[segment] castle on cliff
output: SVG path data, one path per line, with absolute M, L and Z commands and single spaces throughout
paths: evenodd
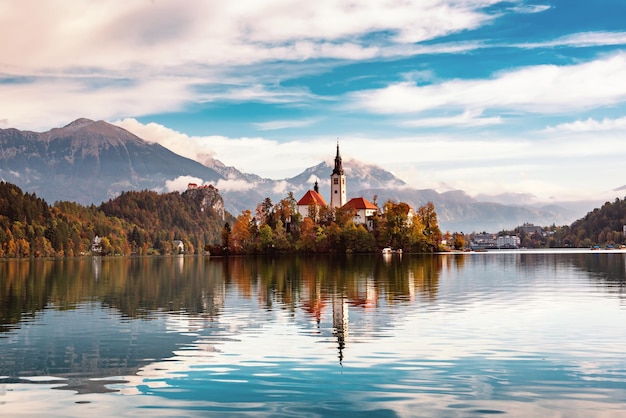
M 215 213 L 224 221 L 225 217 L 225 211 L 223 199 L 219 194 L 219 190 L 212 185 L 199 185 L 195 183 L 189 183 L 187 189 L 183 194 L 183 195 L 196 201 L 200 206 L 203 212 L 208 209 L 212 210 Z

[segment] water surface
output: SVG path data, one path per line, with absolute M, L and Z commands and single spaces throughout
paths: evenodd
M 626 306 L 625 302 L 626 252 L 559 251 L 547 253 L 527 251 L 384 257 L 380 255 L 344 257 L 228 258 L 177 257 L 165 258 L 100 258 L 0 262 L 0 415 L 15 416 L 236 416 L 385 417 L 442 416 L 626 416 Z

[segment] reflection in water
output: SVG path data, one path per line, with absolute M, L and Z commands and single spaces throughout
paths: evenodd
M 337 339 L 338 347 L 338 353 L 339 363 L 342 364 L 343 358 L 343 351 L 345 347 L 345 342 L 348 332 L 348 311 L 346 301 L 342 293 L 334 293 L 332 300 L 332 313 L 334 334 Z
M 624 254 L 502 252 L 471 254 L 381 256 L 256 258 L 250 257 L 214 258 L 189 256 L 142 258 L 105 258 L 0 262 L 0 383 L 41 397 L 40 389 L 47 386 L 89 394 L 115 391 L 117 396 L 134 394 L 141 397 L 100 398 L 100 411 L 134 415 L 143 405 L 156 415 L 205 415 L 211 413 L 326 416 L 376 414 L 382 416 L 412 416 L 418 409 L 426 415 L 469 416 L 506 412 L 515 415 L 544 415 L 555 410 L 618 413 L 625 395 L 626 365 L 621 348 L 625 343 L 623 299 L 626 270 Z M 60 396 L 63 409 L 76 402 Z M 35 379 L 37 389 L 25 384 L 23 378 Z M 15 399 L 11 390 L 0 399 Z
M 303 309 L 314 321 L 317 327 L 327 310 L 332 310 L 333 334 L 337 340 L 339 362 L 343 361 L 343 352 L 348 331 L 348 305 L 366 309 L 378 306 L 382 297 L 388 303 L 407 302 L 422 294 L 424 300 L 434 300 L 442 259 L 437 257 L 416 258 L 399 263 L 387 264 L 377 257 L 325 258 L 210 258 L 177 256 L 158 258 L 92 258 L 90 262 L 77 259 L 0 262 L 0 272 L 5 279 L 0 290 L 0 322 L 2 332 L 34 331 L 34 324 L 44 322 L 48 328 L 39 328 L 39 347 L 17 348 L 0 360 L 0 375 L 15 376 L 51 375 L 68 378 L 78 376 L 101 377 L 133 374 L 150 359 L 167 357 L 176 347 L 175 335 L 169 340 L 163 336 L 167 325 L 162 313 L 197 317 L 209 322 L 217 321 L 224 306 L 227 292 L 233 288 L 242 299 L 256 298 L 260 305 L 270 310 L 275 306 L 290 310 Z M 74 382 L 69 388 L 94 386 L 92 382 Z M 103 351 L 102 340 L 93 341 L 94 337 L 110 340 Z
M 92 257 L 92 261 L 93 275 L 95 281 L 98 281 L 100 277 L 101 273 L 102 259 L 102 257 L 96 256 Z

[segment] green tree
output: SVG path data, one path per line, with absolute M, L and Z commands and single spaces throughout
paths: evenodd
M 272 229 L 268 224 L 264 224 L 263 226 L 259 228 L 259 249 L 261 252 L 268 253 L 273 252 L 274 248 L 274 233 Z

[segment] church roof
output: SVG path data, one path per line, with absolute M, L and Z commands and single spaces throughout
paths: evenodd
M 332 174 L 335 175 L 343 175 L 344 171 L 342 165 L 342 157 L 340 156 L 339 145 L 337 142 L 337 149 L 334 168 Z
M 327 204 L 323 197 L 317 192 L 313 190 L 309 190 L 297 203 L 298 206 L 309 206 L 313 204 L 320 206 L 327 206 Z
M 344 208 L 352 208 L 357 210 L 366 209 L 374 209 L 374 210 L 378 209 L 377 206 L 376 206 L 364 198 L 362 197 L 356 197 L 358 198 L 353 198 L 344 205 Z

